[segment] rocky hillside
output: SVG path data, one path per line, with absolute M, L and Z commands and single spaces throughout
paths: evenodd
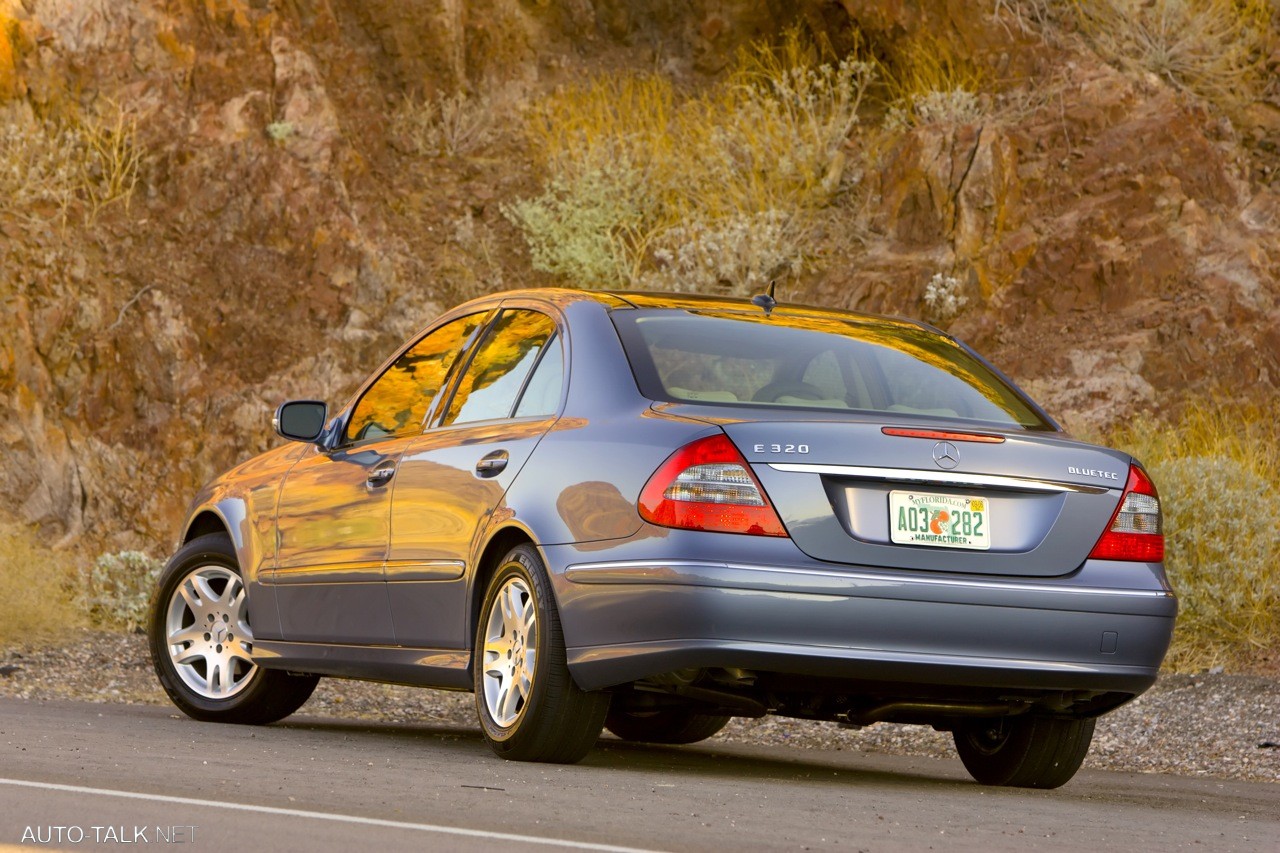
M 548 191 L 548 165 L 529 129 L 547 102 L 593 79 L 661 79 L 681 104 L 733 78 L 743 45 L 803 37 L 822 63 L 854 57 L 868 77 L 855 119 L 833 149 L 795 261 L 779 271 L 785 299 L 927 317 L 971 341 L 1073 427 L 1105 427 L 1138 411 L 1169 410 L 1214 395 L 1271 399 L 1280 385 L 1280 12 L 1272 0 L 1054 3 L 1050 0 L 803 2 L 566 0 L 0 0 L 0 407 L 0 513 L 55 540 L 102 550 L 166 548 L 193 489 L 219 469 L 272 443 L 268 412 L 287 396 L 341 397 L 397 343 L 451 302 L 489 289 L 579 282 L 530 255 L 529 225 L 512 207 Z M 1135 54 L 1108 13 L 1132 11 L 1129 21 L 1173 6 L 1203 8 L 1209 68 Z M 659 282 L 663 256 L 636 250 L 629 284 Z

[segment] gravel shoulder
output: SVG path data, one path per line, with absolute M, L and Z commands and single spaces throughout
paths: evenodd
M 1120 771 L 1280 782 L 1280 680 L 1269 677 L 1208 673 L 1164 676 L 1148 693 L 1100 720 L 1085 767 Z M 86 631 L 62 646 L 0 649 L 0 695 L 36 701 L 62 699 L 106 703 L 165 705 L 168 701 L 154 679 L 144 636 Z M 955 757 L 949 735 L 925 727 L 881 724 L 858 730 L 832 724 L 769 717 L 761 720 L 735 720 L 716 738 L 727 742 L 947 758 Z M 325 678 L 300 714 L 332 718 L 476 726 L 471 694 Z

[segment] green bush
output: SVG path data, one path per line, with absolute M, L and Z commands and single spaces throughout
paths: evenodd
M 83 573 L 80 601 L 82 608 L 93 624 L 106 628 L 134 632 L 140 631 L 145 625 L 150 599 L 164 562 L 139 551 L 122 551 L 99 556 L 92 567 Z
M 623 159 L 614 164 L 577 173 L 555 175 L 542 196 L 503 206 L 503 213 L 523 231 L 535 269 L 562 276 L 579 285 L 598 288 L 617 285 L 629 279 L 632 239 L 643 232 L 652 215 L 652 201 L 638 172 Z
M 857 124 L 859 107 L 873 76 L 872 65 L 852 58 L 832 59 L 793 31 L 777 45 L 758 44 L 743 52 L 726 79 L 694 94 L 677 93 L 670 80 L 655 75 L 607 74 L 550 94 L 529 109 L 529 137 L 535 157 L 550 176 L 543 194 L 506 207 L 505 213 L 523 232 L 535 266 L 580 286 L 639 284 L 688 290 L 705 288 L 743 293 L 777 275 L 794 276 L 802 267 L 816 211 L 837 203 L 862 178 L 860 163 L 850 162 L 850 137 Z

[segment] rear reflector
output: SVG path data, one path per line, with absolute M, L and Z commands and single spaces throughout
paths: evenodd
M 982 443 L 1002 443 L 1006 440 L 1003 436 L 978 433 L 959 432 L 889 427 L 882 427 L 882 434 L 893 436 Z
M 1145 471 L 1137 465 L 1131 465 L 1125 490 L 1109 524 L 1089 556 L 1093 559 L 1145 562 L 1162 562 L 1164 554 L 1164 539 L 1162 531 L 1162 518 L 1157 490 Z
M 697 440 L 679 449 L 662 464 L 646 483 L 638 501 L 640 515 L 649 522 L 665 527 L 783 537 L 787 534 L 778 516 L 747 463 L 726 435 L 720 434 Z

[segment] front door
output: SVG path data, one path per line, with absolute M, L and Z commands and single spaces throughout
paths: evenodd
M 326 451 L 315 450 L 298 462 L 283 483 L 278 514 L 279 556 L 275 578 L 283 635 L 286 641 L 392 646 L 396 641 L 383 571 L 390 539 L 390 515 L 398 465 L 403 449 L 418 435 L 439 391 L 446 386 L 450 370 L 478 335 L 488 314 L 483 312 L 456 319 L 434 329 L 406 348 L 359 396 L 336 447 Z

